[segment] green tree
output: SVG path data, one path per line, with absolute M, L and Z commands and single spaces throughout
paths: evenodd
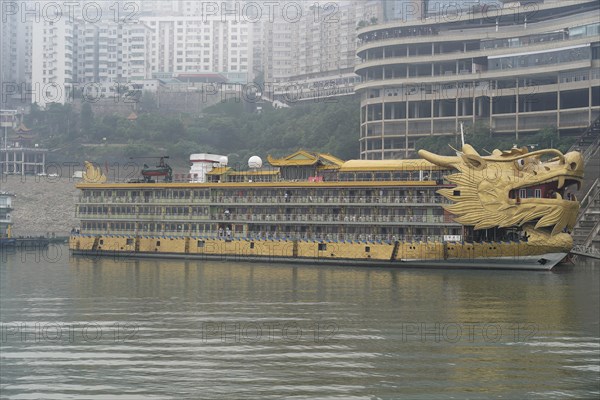
M 94 123 L 94 116 L 91 105 L 87 102 L 84 102 L 81 108 L 80 117 L 80 132 L 82 137 L 86 137 L 89 139 L 92 135 L 92 131 Z

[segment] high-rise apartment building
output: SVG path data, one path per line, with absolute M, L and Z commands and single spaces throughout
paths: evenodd
M 239 21 L 231 20 L 222 21 L 220 17 L 178 16 L 144 16 L 139 19 L 151 29 L 152 34 L 151 47 L 149 53 L 151 72 L 155 74 L 168 73 L 175 75 L 194 73 L 222 72 L 247 74 L 247 80 L 251 80 L 253 65 L 253 30 L 251 24 L 244 20 Z
M 4 8 L 0 22 L 0 35 L 2 39 L 0 43 L 0 83 L 1 91 L 0 105 L 4 108 L 10 108 L 9 105 L 17 104 L 20 100 L 22 90 L 26 90 L 31 81 L 31 55 L 32 25 L 30 21 L 23 20 L 20 14 L 14 10 L 14 12 L 9 8 Z
M 32 68 L 31 101 L 43 105 L 53 102 L 62 103 L 71 101 L 73 97 L 74 82 L 76 82 L 76 76 L 75 71 L 77 59 L 77 45 L 75 41 L 77 25 L 77 21 L 69 18 L 56 18 L 50 19 L 42 18 L 37 22 L 33 22 L 32 38 Z
M 107 95 L 115 92 L 118 84 L 136 80 L 148 79 L 151 75 L 148 53 L 152 37 L 152 31 L 148 26 L 142 23 L 128 24 L 116 23 L 109 20 L 94 24 L 79 23 L 77 31 L 77 58 L 76 81 L 81 90 L 85 90 L 86 96 Z
M 151 74 L 149 60 L 147 53 L 152 37 L 150 28 L 142 23 L 128 24 L 118 23 L 108 19 L 92 23 L 79 19 L 63 18 L 54 22 L 43 20 L 32 24 L 33 30 L 32 55 L 36 62 L 32 63 L 32 74 L 31 101 L 43 106 L 50 102 L 65 103 L 72 101 L 76 96 L 83 94 L 89 99 L 107 96 L 115 92 L 119 83 L 150 78 Z
M 353 86 L 358 78 L 353 70 L 356 62 L 356 28 L 362 22 L 379 21 L 382 17 L 381 1 L 350 1 L 338 2 L 335 6 L 325 3 L 319 5 L 312 3 L 304 3 L 302 17 L 292 23 L 282 16 L 270 24 L 266 24 L 263 59 L 266 81 L 274 84 L 275 89 L 274 94 L 276 99 L 288 102 L 337 95 L 353 93 Z
M 416 141 L 422 138 L 456 135 L 462 123 L 473 125 L 479 122 L 487 125 L 495 135 L 509 135 L 516 138 L 524 134 L 536 132 L 543 128 L 554 127 L 561 133 L 577 133 L 589 125 L 600 113 L 600 24 L 598 20 L 600 5 L 596 0 L 536 2 L 524 5 L 514 2 L 492 12 L 469 9 L 450 18 L 432 18 L 416 21 L 394 21 L 362 28 L 357 32 L 360 43 L 357 53 L 361 60 L 355 69 L 363 81 L 355 89 L 361 94 L 361 115 L 360 152 L 363 159 L 383 159 L 407 157 L 414 151 Z

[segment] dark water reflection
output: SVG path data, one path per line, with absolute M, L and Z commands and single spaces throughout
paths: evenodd
M 584 262 L 551 272 L 408 270 L 318 267 L 215 262 L 70 258 L 63 246 L 56 257 L 17 253 L 1 255 L 0 280 L 2 333 L 1 362 L 1 397 L 8 399 L 57 399 L 80 398 L 102 399 L 203 398 L 383 399 L 482 398 L 598 398 L 600 394 L 600 263 Z

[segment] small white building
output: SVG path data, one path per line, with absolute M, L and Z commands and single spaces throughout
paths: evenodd
M 11 213 L 13 209 L 12 208 L 12 197 L 14 197 L 13 193 L 4 192 L 0 192 L 0 238 L 9 237 L 10 230 L 12 225 Z
M 201 153 L 190 155 L 191 168 L 189 173 L 190 177 L 190 182 L 195 183 L 202 183 L 206 182 L 206 174 L 210 172 L 215 168 L 222 167 L 226 167 L 228 163 L 228 156 L 202 153 Z

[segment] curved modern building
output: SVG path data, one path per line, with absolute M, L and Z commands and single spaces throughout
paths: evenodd
M 600 113 L 600 1 L 587 1 L 506 2 L 503 6 L 486 5 L 464 9 L 453 7 L 438 10 L 438 14 L 428 14 L 428 18 L 411 21 L 393 21 L 359 29 L 357 54 L 361 61 L 354 67 L 362 82 L 355 87 L 361 98 L 361 128 L 360 139 L 361 159 L 406 158 L 414 150 L 416 141 L 424 137 L 455 135 L 460 129 L 461 122 L 467 125 L 481 122 L 489 126 L 494 135 L 511 135 L 515 138 L 548 127 L 556 127 L 561 134 L 577 133 L 588 126 Z

